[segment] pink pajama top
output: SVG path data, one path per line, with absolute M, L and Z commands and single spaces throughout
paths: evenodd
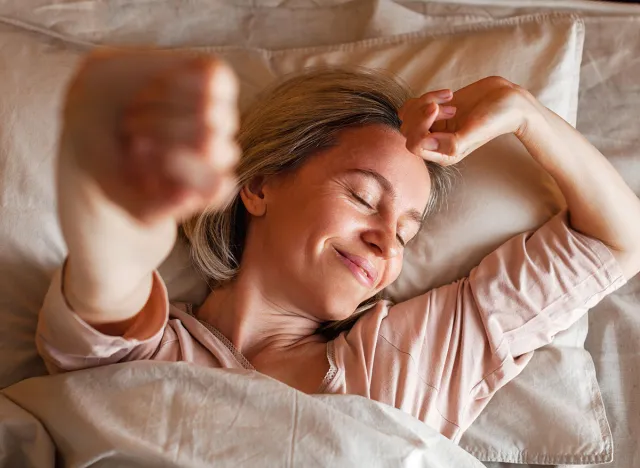
M 599 241 L 576 232 L 568 226 L 566 213 L 560 213 L 537 230 L 514 237 L 488 256 L 465 278 L 399 304 L 380 303 L 358 320 L 352 329 L 327 344 L 327 357 L 331 367 L 317 393 L 356 394 L 394 406 L 418 418 L 456 442 L 488 403 L 494 393 L 519 374 L 530 360 L 534 350 L 549 343 L 557 333 L 568 328 L 606 295 L 623 285 L 626 280 L 610 250 Z M 151 320 L 155 333 L 146 340 L 135 339 L 136 330 L 129 330 L 122 338 L 101 334 L 78 317 L 67 305 L 61 289 L 61 274 L 59 270 L 53 279 L 39 317 L 36 340 L 40 353 L 51 372 L 69 371 L 135 360 L 183 361 L 214 368 L 254 369 L 220 332 L 191 315 L 189 306 L 170 304 L 163 282 L 157 273 L 150 300 L 157 316 Z

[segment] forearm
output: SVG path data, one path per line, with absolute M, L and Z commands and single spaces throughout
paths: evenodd
M 95 182 L 74 165 L 72 160 L 62 154 L 58 169 L 58 197 L 60 222 L 69 253 L 63 280 L 65 297 L 72 309 L 86 321 L 93 324 L 101 324 L 125 321 L 134 316 L 145 306 L 151 290 L 153 270 L 159 265 L 170 250 L 175 238 L 175 223 L 171 220 L 151 226 L 142 226 L 120 208 L 106 199 Z
M 618 260 L 627 278 L 636 274 L 640 269 L 640 201 L 607 159 L 576 130 L 561 118 L 534 99 L 527 98 L 528 104 L 525 121 L 517 136 L 535 160 L 555 179 L 567 202 L 571 227 L 580 232 L 600 240 L 610 248 Z

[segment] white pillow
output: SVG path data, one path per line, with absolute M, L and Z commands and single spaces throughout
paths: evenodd
M 0 25 L 0 130 L 10 128 L 10 132 L 0 133 L 0 170 L 2 179 L 0 237 L 0 271 L 5 279 L 0 284 L 0 316 L 7 325 L 0 330 L 0 349 L 12 349 L 0 355 L 0 386 L 43 372 L 32 343 L 36 313 L 52 270 L 62 261 L 65 251 L 55 216 L 52 165 L 61 92 L 84 48 Z M 276 76 L 322 63 L 358 65 L 384 68 L 399 75 L 419 92 L 442 87 L 457 88 L 490 74 L 500 74 L 530 89 L 544 103 L 571 122 L 575 122 L 579 68 L 583 35 L 582 24 L 569 17 L 541 15 L 461 28 L 439 33 L 419 33 L 338 46 L 271 52 L 257 49 L 219 48 L 200 50 L 222 54 L 234 67 L 242 80 L 243 106 Z M 539 462 L 562 458 L 563 463 L 605 461 L 610 451 L 610 436 L 589 355 L 582 348 L 587 325 L 585 320 L 556 340 L 556 345 L 539 352 L 520 378 L 498 394 L 463 442 L 465 447 L 485 460 Z M 501 203 L 495 191 L 486 189 L 482 196 L 464 197 L 464 184 L 430 235 L 439 238 L 438 252 L 434 252 L 430 239 L 420 239 L 412 248 L 420 255 L 408 255 L 406 270 L 392 290 L 397 297 L 406 297 L 459 276 L 496 245 L 513 234 L 538 226 L 562 206 L 562 200 L 553 184 L 509 138 L 500 139 L 469 159 L 464 174 L 479 174 L 513 194 L 512 203 Z M 163 268 L 174 298 L 198 300 L 203 293 L 202 282 L 193 282 L 184 253 L 174 255 Z M 492 171 L 488 152 L 498 153 L 512 163 L 508 172 Z M 563 424 L 543 417 L 545 408 L 561 406 L 570 412 Z M 552 362 L 543 356 L 562 356 L 552 367 L 560 379 L 544 381 L 544 392 L 536 384 Z M 476 201 L 475 216 L 461 231 L 457 213 L 470 213 L 469 201 Z M 515 397 L 519 410 L 502 411 L 500 401 L 512 401 Z M 497 426 L 520 436 L 516 438 L 495 437 Z M 476 191 L 488 186 L 480 179 L 464 179 L 466 186 L 477 183 Z M 518 392 L 509 389 L 522 387 L 530 393 L 526 400 L 516 399 Z M 498 222 L 487 223 L 476 215 L 485 212 Z M 464 263 L 454 255 L 459 250 L 468 256 Z M 527 440 L 526 446 L 518 445 L 517 440 Z M 456 242 L 447 243 L 456 234 Z M 434 255 L 449 252 L 451 256 Z
M 456 89 L 487 75 L 501 75 L 527 88 L 545 104 L 572 124 L 576 121 L 580 67 L 584 34 L 583 24 L 566 16 L 551 15 L 515 18 L 504 21 L 459 27 L 440 33 L 415 33 L 337 46 L 277 51 L 243 50 L 224 48 L 206 49 L 225 56 L 234 66 L 251 64 L 261 54 L 270 74 L 281 76 L 310 66 L 347 64 L 388 70 L 401 77 L 418 93 L 443 87 Z M 522 375 L 496 395 L 488 407 L 463 438 L 461 445 L 481 460 L 526 463 L 603 463 L 612 459 L 611 436 L 590 355 L 583 349 L 589 321 L 584 317 L 570 329 L 557 335 L 554 344 L 538 351 Z M 564 206 L 564 199 L 552 178 L 542 171 L 514 137 L 503 137 L 480 149 L 460 166 L 462 176 L 446 209 L 430 222 L 429 227 L 408 250 L 402 275 L 388 290 L 395 299 L 402 300 L 464 276 L 487 254 L 513 235 L 539 226 Z M 251 67 L 239 69 L 242 82 L 251 84 L 244 94 L 243 104 L 248 103 L 255 89 L 256 77 L 269 76 Z M 490 57 L 477 51 L 491 51 Z M 186 284 L 182 275 L 179 286 Z

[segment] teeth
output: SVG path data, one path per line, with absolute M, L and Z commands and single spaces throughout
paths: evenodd
M 366 271 L 361 267 L 359 267 L 360 269 L 367 278 L 368 276 L 368 275 Z

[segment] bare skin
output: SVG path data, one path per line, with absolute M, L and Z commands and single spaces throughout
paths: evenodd
M 535 100 L 527 91 L 493 76 L 455 92 L 442 90 L 408 101 L 399 113 L 404 125 L 401 133 L 380 125 L 344 130 L 337 146 L 313 157 L 292 176 L 279 176 L 240 188 L 242 200 L 251 217 L 239 277 L 212 292 L 196 314 L 221 331 L 258 370 L 305 392 L 315 392 L 327 371 L 326 342 L 314 333 L 321 321 L 346 319 L 358 304 L 393 282 L 400 273 L 404 244 L 417 234 L 416 213 L 422 213 L 429 197 L 430 183 L 424 159 L 454 165 L 478 147 L 502 134 L 515 133 L 537 162 L 553 176 L 567 199 L 572 227 L 607 244 L 628 278 L 640 271 L 640 202 L 604 157 L 570 126 Z M 70 253 L 64 279 L 65 297 L 78 315 L 104 333 L 123 334 L 136 320 L 145 320 L 153 270 L 162 262 L 174 243 L 176 222 L 206 207 L 221 207 L 234 190 L 234 168 L 238 155 L 234 140 L 237 121 L 235 80 L 229 69 L 214 59 L 196 59 L 140 52 L 133 54 L 103 54 L 89 58 L 72 86 L 67 101 L 59 167 L 60 218 Z M 344 260 L 346 254 L 368 261 L 367 274 L 354 270 Z

